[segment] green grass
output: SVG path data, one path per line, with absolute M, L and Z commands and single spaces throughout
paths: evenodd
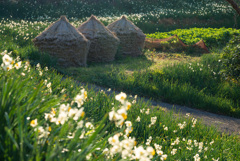
M 158 31 L 168 31 L 174 29 L 194 26 L 205 27 L 234 27 L 234 12 L 224 1 L 222 5 L 218 3 L 202 1 L 149 1 L 148 5 L 142 5 L 145 1 L 125 1 L 115 0 L 116 4 L 106 1 L 86 3 L 72 0 L 72 3 L 66 2 L 53 5 L 48 3 L 39 5 L 28 1 L 22 1 L 18 3 L 0 3 L 1 22 L 0 29 L 0 52 L 6 50 L 11 53 L 11 57 L 15 58 L 19 56 L 24 61 L 29 60 L 32 67 L 25 67 L 26 63 L 22 63 L 22 68 L 6 71 L 0 66 L 0 160 L 86 160 L 89 156 L 91 160 L 121 160 L 122 152 L 111 155 L 114 147 L 108 139 L 113 136 L 125 134 L 127 128 L 125 124 L 120 128 L 115 126 L 114 121 L 109 121 L 108 113 L 126 107 L 115 99 L 115 93 L 108 95 L 102 91 L 98 91 L 79 86 L 78 81 L 92 83 L 130 93 L 172 103 L 181 104 L 213 112 L 231 116 L 239 117 L 239 86 L 233 83 L 222 80 L 218 72 L 222 69 L 218 54 L 204 55 L 193 53 L 163 53 L 152 51 L 145 51 L 145 55 L 136 58 L 117 56 L 116 61 L 109 63 L 89 63 L 87 68 L 74 68 L 62 69 L 56 65 L 56 59 L 51 58 L 47 53 L 41 53 L 34 47 L 31 41 L 51 23 L 62 14 L 67 15 L 73 25 L 77 27 L 93 13 L 106 25 L 120 17 L 123 13 L 146 33 L 150 33 Z M 214 127 L 207 127 L 198 120 L 195 124 L 193 117 L 178 117 L 174 111 L 166 112 L 160 107 L 152 109 L 150 104 L 141 100 L 136 102 L 134 96 L 129 96 L 125 101 L 131 102 L 132 106 L 127 112 L 127 121 L 131 121 L 133 130 L 128 136 L 119 136 L 120 143 L 130 137 L 137 141 L 136 148 L 141 146 L 145 148 L 154 147 L 155 143 L 162 146 L 161 151 L 167 155 L 167 160 L 193 160 L 198 154 L 202 161 L 216 159 L 223 160 L 240 160 L 238 153 L 240 148 L 239 136 L 221 133 Z M 217 48 L 224 45 L 236 30 L 230 29 L 199 29 L 195 29 L 173 31 L 166 36 L 179 33 L 187 44 L 194 43 L 182 34 L 191 35 L 193 30 L 197 33 L 191 38 L 194 42 L 200 39 L 204 31 L 209 31 L 210 39 L 204 34 L 203 39 L 209 44 Z M 55 113 L 56 117 L 60 116 L 63 103 L 69 108 L 65 112 L 71 109 L 80 109 L 84 107 L 85 116 L 81 115 L 76 121 L 69 115 L 63 124 L 46 119 L 44 114 Z M 83 88 L 87 90 L 87 97 L 82 106 L 78 107 L 75 98 Z M 38 123 L 36 127 L 32 127 L 30 122 L 36 118 Z M 155 154 L 151 160 L 160 160 L 161 155 Z M 89 121 L 93 124 L 94 129 L 86 127 Z M 156 117 L 157 121 L 150 126 L 152 117 Z M 135 153 L 132 148 L 126 150 L 132 154 Z M 178 152 L 174 155 L 170 153 L 176 148 Z M 103 154 L 106 148 L 111 151 Z M 39 62 L 43 68 L 37 67 Z M 135 120 L 140 116 L 140 122 Z M 158 154 L 160 149 L 155 147 Z M 217 36 L 211 32 L 218 32 Z M 182 129 L 180 124 L 185 124 Z M 152 137 L 151 144 L 148 140 Z M 0 58 L 0 64 L 4 63 Z M 79 125 L 83 120 L 83 126 Z M 160 36 L 159 32 L 154 34 Z M 112 10 L 108 9 L 114 6 Z
M 171 103 L 175 103 L 230 116 L 239 117 L 239 87 L 233 83 L 229 83 L 222 79 L 218 73 L 222 68 L 218 62 L 218 56 L 204 56 L 199 60 L 200 55 L 193 52 L 165 54 L 147 50 L 145 56 L 139 57 L 134 59 L 128 58 L 122 58 L 118 53 L 116 62 L 109 63 L 102 63 L 94 64 L 88 63 L 88 68 L 71 68 L 58 71 L 70 76 L 74 76 L 75 79 L 80 81 L 97 84 L 102 86 L 109 87 L 131 93 Z M 52 58 L 47 54 L 42 53 L 33 47 L 31 40 L 42 31 L 50 24 L 48 21 L 42 22 L 33 21 L 33 22 L 24 21 L 18 22 L 6 20 L 2 20 L 0 30 L 1 39 L 0 43 L 3 44 L 0 48 L 2 51 L 6 49 L 11 52 L 15 56 L 19 56 L 23 59 L 29 59 L 32 64 L 40 63 L 44 66 L 59 68 L 56 65 L 56 60 Z M 177 34 L 186 42 L 190 43 L 190 39 L 186 35 L 190 35 L 194 32 L 192 39 L 197 41 L 201 38 L 216 49 L 222 48 L 232 35 L 239 33 L 239 30 L 229 29 L 201 29 L 193 28 L 195 29 L 176 30 L 169 33 L 158 33 L 153 35 L 158 37 L 166 35 Z M 192 59 L 198 61 L 193 64 L 190 69 L 187 62 Z M 75 27 L 80 21 L 74 21 Z M 182 60 L 186 63 L 174 63 Z M 196 63 L 200 63 L 204 67 L 199 67 Z M 165 57 L 171 57 L 166 61 Z
M 115 93 L 108 95 L 101 91 L 97 92 L 86 87 L 80 87 L 75 81 L 69 78 L 63 79 L 63 75 L 59 75 L 54 71 L 39 67 L 35 69 L 32 67 L 25 68 L 25 62 L 20 69 L 13 69 L 9 71 L 0 70 L 0 101 L 1 106 L 0 115 L 1 120 L 0 131 L 0 142 L 1 160 L 66 160 L 70 159 L 77 160 L 82 160 L 91 154 L 91 160 L 120 160 L 121 156 L 121 152 L 114 155 L 112 159 L 108 158 L 109 154 L 102 155 L 102 151 L 106 148 L 111 149 L 112 145 L 108 142 L 108 138 L 120 132 L 124 133 L 125 125 L 121 128 L 115 127 L 114 123 L 105 118 L 114 106 L 115 109 L 121 108 L 121 103 L 115 99 Z M 173 160 L 177 159 L 186 160 L 192 160 L 198 153 L 202 160 L 216 159 L 225 160 L 240 160 L 238 153 L 240 148 L 239 137 L 220 133 L 213 127 L 206 127 L 199 121 L 194 122 L 191 116 L 182 117 L 178 117 L 172 112 L 164 112 L 160 108 L 151 109 L 149 104 L 141 100 L 134 103 L 127 113 L 127 120 L 132 122 L 133 131 L 129 136 L 137 141 L 137 147 L 144 146 L 144 148 L 158 144 L 162 146 L 161 151 L 168 155 L 167 160 Z M 63 124 L 58 125 L 44 118 L 45 114 L 51 112 L 54 107 L 57 116 L 59 112 L 59 105 L 70 103 L 72 109 L 77 108 L 77 103 L 71 103 L 82 88 L 87 90 L 87 98 L 84 102 L 83 107 L 86 114 L 84 118 L 79 118 L 77 122 L 70 118 Z M 38 122 L 37 128 L 41 126 L 48 131 L 51 126 L 48 136 L 40 137 L 41 132 L 30 126 L 30 122 L 36 118 Z M 77 123 L 83 120 L 83 126 L 88 122 L 92 122 L 95 128 L 95 132 L 84 126 L 76 129 Z M 157 117 L 156 122 L 151 125 L 151 117 Z M 128 96 L 127 101 L 134 102 L 135 98 Z M 83 129 L 86 132 L 83 139 L 78 139 L 83 133 Z M 173 149 L 178 149 L 175 155 L 170 154 Z M 160 156 L 155 154 L 153 159 L 160 160 Z M 137 116 L 141 117 L 140 122 L 136 122 Z M 75 134 L 72 139 L 66 136 L 72 136 L 71 132 Z M 183 128 L 180 129 L 179 123 L 184 124 Z M 151 143 L 148 139 L 152 136 Z M 125 140 L 121 136 L 120 141 Z M 51 82 L 51 86 L 46 85 Z M 38 74 L 42 71 L 42 75 Z
M 133 59 L 129 57 L 107 64 L 91 64 L 86 68 L 77 68 L 59 69 L 65 74 L 71 76 L 75 79 L 81 81 L 96 84 L 102 86 L 124 91 L 128 93 L 135 94 L 146 97 L 171 103 L 183 105 L 204 110 L 215 113 L 232 116 L 239 118 L 240 116 L 239 99 L 240 87 L 236 84 L 223 80 L 219 73 L 222 68 L 220 60 L 220 55 L 216 54 L 211 54 L 207 55 L 204 55 L 194 61 L 188 63 L 176 61 L 174 57 L 163 64 L 160 60 L 156 62 L 151 61 L 144 56 Z

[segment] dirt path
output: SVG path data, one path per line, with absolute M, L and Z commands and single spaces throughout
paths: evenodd
M 235 118 L 227 116 L 220 115 L 207 112 L 196 109 L 194 109 L 187 107 L 178 105 L 174 105 L 158 101 L 152 101 L 148 99 L 144 98 L 138 98 L 138 100 L 143 99 L 146 101 L 149 101 L 153 108 L 156 107 L 160 106 L 162 108 L 167 111 L 173 110 L 177 112 L 179 112 L 180 115 L 185 116 L 186 116 L 187 113 L 190 113 L 191 116 L 198 119 L 198 120 L 202 120 L 202 123 L 206 124 L 204 125 L 210 126 L 212 125 L 216 127 L 220 132 L 224 132 L 230 134 L 235 134 L 240 135 L 240 119 Z M 94 89 L 96 91 L 103 90 L 108 94 L 110 94 L 113 93 L 106 90 L 108 89 L 94 85 L 88 85 L 88 88 Z M 118 93 L 120 92 L 116 91 L 114 92 Z M 86 84 L 81 84 L 84 85 Z
M 202 123 L 209 126 L 213 125 L 219 129 L 219 131 L 231 134 L 235 134 L 240 135 L 240 119 L 235 118 L 227 116 L 220 115 L 194 109 L 188 107 L 177 105 L 173 105 L 166 103 L 153 101 L 149 101 L 151 102 L 153 106 L 160 106 L 168 111 L 169 110 L 176 109 L 181 115 L 185 115 L 188 113 L 195 118 L 199 119 L 197 120 L 202 120 Z

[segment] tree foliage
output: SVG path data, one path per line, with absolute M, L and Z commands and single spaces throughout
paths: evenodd
M 231 5 L 236 11 L 240 16 L 240 9 L 237 3 L 233 0 L 226 0 L 227 2 L 231 4 Z

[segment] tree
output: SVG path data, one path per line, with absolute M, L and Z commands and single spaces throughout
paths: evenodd
M 240 8 L 239 8 L 237 3 L 233 0 L 226 0 L 227 2 L 231 4 L 231 5 L 236 11 L 240 16 Z

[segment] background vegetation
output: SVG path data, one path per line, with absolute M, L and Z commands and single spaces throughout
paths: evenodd
M 132 21 L 146 33 L 151 33 L 157 31 L 168 31 L 176 29 L 198 27 L 208 27 L 219 28 L 224 26 L 225 28 L 234 27 L 239 28 L 239 24 L 240 20 L 239 17 L 229 4 L 224 0 L 186 0 L 182 1 L 172 0 L 151 0 L 146 3 L 145 1 L 131 0 L 100 0 L 96 1 L 76 0 L 48 1 L 43 0 L 39 1 L 23 0 L 25 1 L 5 1 L 7 0 L 1 2 L 0 15 L 1 17 L 15 19 L 38 20 L 58 18 L 62 15 L 67 15 L 68 18 L 71 18 L 84 21 L 86 17 L 90 17 L 93 14 L 99 17 L 103 17 L 105 25 L 113 21 L 123 14 L 127 15 Z
M 240 36 L 235 36 L 230 42 L 225 49 L 225 51 L 222 57 L 223 59 L 223 64 L 225 67 L 222 72 L 224 75 L 226 79 L 232 79 L 234 81 L 239 82 L 240 76 L 240 49 L 239 45 L 240 41 Z

